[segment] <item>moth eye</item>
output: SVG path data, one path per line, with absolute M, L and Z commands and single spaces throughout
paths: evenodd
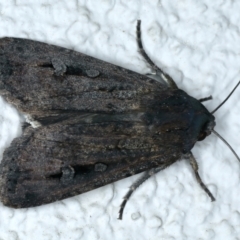
M 208 134 L 205 132 L 201 132 L 199 136 L 198 137 L 198 141 L 201 141 L 205 139 Z

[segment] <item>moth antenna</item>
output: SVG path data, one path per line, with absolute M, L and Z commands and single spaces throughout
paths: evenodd
M 137 23 L 137 30 L 136 28 L 137 36 L 137 42 L 139 50 L 140 53 L 153 70 L 156 72 L 156 75 L 160 76 L 164 82 L 167 82 L 171 88 L 179 89 L 178 88 L 176 84 L 173 79 L 160 68 L 156 65 L 154 63 L 147 54 L 143 47 L 141 36 L 141 20 L 138 20 Z
M 214 109 L 211 113 L 212 114 L 213 114 L 226 102 L 236 89 L 239 85 L 240 84 L 240 80 L 231 92 L 221 104 L 219 104 L 219 106 Z
M 156 168 L 154 168 L 148 171 L 144 172 L 144 175 L 140 177 L 137 181 L 132 184 L 127 193 L 124 197 L 122 202 L 120 206 L 119 215 L 118 219 L 122 220 L 122 217 L 125 206 L 127 202 L 131 196 L 132 194 L 139 186 L 153 175 L 167 167 L 167 165 L 164 165 L 164 166 Z
M 240 163 L 240 159 L 236 152 L 234 150 L 226 140 L 218 133 L 214 130 L 211 131 L 222 140 L 229 148 L 239 161 Z

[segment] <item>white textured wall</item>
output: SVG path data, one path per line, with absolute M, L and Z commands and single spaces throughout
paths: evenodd
M 137 51 L 135 31 L 137 19 L 141 19 L 143 40 L 145 48 L 153 60 L 174 78 L 180 88 L 197 98 L 213 95 L 214 99 L 205 104 L 210 111 L 220 103 L 240 79 L 240 1 L 182 0 L 153 0 L 149 1 L 131 0 L 87 0 L 0 0 L 0 37 L 11 36 L 38 40 L 76 50 L 141 73 L 146 73 L 149 69 Z M 0 240 L 54 239 L 91 240 L 98 239 L 155 240 L 210 239 L 223 240 L 240 239 L 240 163 L 221 141 L 214 136 L 210 136 L 204 141 L 196 145 L 193 151 L 198 161 L 202 178 L 218 200 L 213 203 L 198 185 L 187 160 L 179 162 L 152 178 L 138 189 L 127 204 L 122 221 L 117 220 L 120 203 L 128 187 L 138 176 L 126 179 L 90 192 L 62 201 L 39 207 L 20 210 L 16 210 L 5 207 L 0 203 Z M 225 106 L 215 114 L 217 123 L 216 130 L 223 135 L 240 155 L 240 122 L 240 90 L 239 88 Z M 21 134 L 20 117 L 17 111 L 0 99 L 0 155 L 10 143 L 13 138 Z

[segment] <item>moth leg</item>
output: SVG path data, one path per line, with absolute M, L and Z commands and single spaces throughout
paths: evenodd
M 144 49 L 142 43 L 141 34 L 141 30 L 140 28 L 141 24 L 141 20 L 138 20 L 137 23 L 137 42 L 139 50 L 140 53 L 150 66 L 152 69 L 152 70 L 156 72 L 156 75 L 160 76 L 161 80 L 168 83 L 171 88 L 179 89 L 178 88 L 176 84 L 172 78 L 161 69 L 153 63 L 153 62 L 147 54 Z
M 188 157 L 188 158 L 190 161 L 190 163 L 194 171 L 196 178 L 198 182 L 202 188 L 208 195 L 211 199 L 211 201 L 215 201 L 215 199 L 211 192 L 209 190 L 206 186 L 202 181 L 199 175 L 198 170 L 198 165 L 196 160 L 191 152 L 190 152 L 187 157 Z
M 129 189 L 129 190 L 125 196 L 124 195 L 123 201 L 120 206 L 119 215 L 118 219 L 122 219 L 123 212 L 126 204 L 129 199 L 134 191 L 144 182 L 152 176 L 158 172 L 162 170 L 168 166 L 162 166 L 160 167 L 151 169 L 151 170 L 144 172 L 143 176 L 137 180 L 137 181 L 133 183 Z
M 203 98 L 199 99 L 200 102 L 209 101 L 207 100 L 212 100 L 213 99 L 211 95 L 210 96 Z

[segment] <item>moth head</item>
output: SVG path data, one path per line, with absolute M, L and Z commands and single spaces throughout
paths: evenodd
M 207 135 L 211 134 L 211 132 L 213 133 L 225 143 L 233 153 L 240 162 L 240 158 L 239 157 L 234 150 L 230 145 L 219 133 L 214 130 L 215 122 L 215 121 L 212 122 L 208 122 L 210 123 L 206 126 L 206 130 L 203 132 L 202 136 L 199 136 L 200 140 L 201 138 L 201 141 L 203 136 L 203 140 Z M 226 102 L 236 89 L 239 86 L 240 82 L 240 80 L 238 83 L 231 92 L 225 99 L 222 103 L 218 105 L 219 106 L 215 108 L 211 113 L 212 117 L 214 113 Z M 204 138 L 205 133 L 206 135 Z

